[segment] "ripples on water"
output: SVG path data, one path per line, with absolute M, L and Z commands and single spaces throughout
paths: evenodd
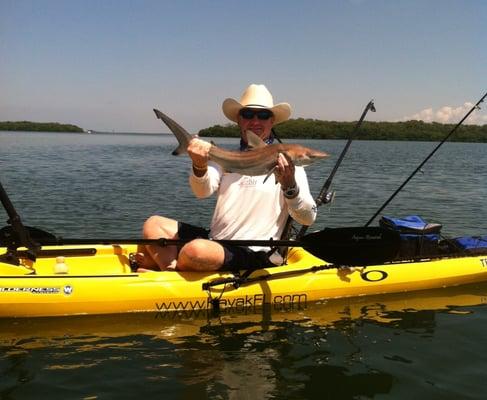
M 196 200 L 187 185 L 189 166 L 188 157 L 175 157 L 170 155 L 177 142 L 170 136 L 146 135 L 109 135 L 1 133 L 1 180 L 26 221 L 63 235 L 95 236 L 100 235 L 134 236 L 139 234 L 141 225 L 147 216 L 156 213 L 186 220 L 191 223 L 209 225 L 214 199 Z M 456 235 L 478 233 L 486 229 L 487 164 L 485 144 L 446 143 L 440 150 L 412 180 L 383 213 L 390 215 L 418 214 L 431 221 L 443 223 L 445 233 Z M 428 142 L 377 142 L 355 141 L 334 180 L 333 188 L 338 192 L 333 205 L 321 207 L 316 228 L 352 225 L 363 225 L 437 144 Z M 330 141 L 306 140 L 301 143 L 329 152 L 331 157 L 307 168 L 312 194 L 317 195 L 343 147 L 344 141 Z M 216 139 L 219 144 L 230 148 L 236 146 L 236 141 L 231 139 Z
M 45 393 L 51 398 L 127 398 L 150 395 L 168 398 L 250 399 L 265 398 L 370 398 L 374 397 L 443 399 L 484 398 L 487 358 L 483 344 L 485 340 L 487 285 L 474 286 L 417 294 L 337 301 L 296 310 L 243 310 L 221 316 L 181 314 L 82 317 L 0 321 L 0 398 L 37 398 L 39 393 Z M 196 201 L 187 187 L 188 159 L 169 156 L 176 143 L 173 138 L 157 136 L 0 133 L 0 179 L 26 224 L 40 227 L 66 237 L 138 237 L 141 224 L 147 216 L 157 213 L 204 225 L 210 221 L 214 200 Z M 447 143 L 385 211 L 390 215 L 419 214 L 430 221 L 443 223 L 445 233 L 453 235 L 486 233 L 487 144 Z M 317 227 L 364 224 L 382 203 L 432 150 L 436 143 L 357 142 L 353 146 L 333 182 L 338 195 L 333 205 L 321 207 Z M 316 196 L 344 145 L 341 141 L 301 141 L 306 144 L 330 152 L 331 158 L 307 169 L 312 191 Z M 231 147 L 235 140 L 217 139 L 218 143 Z
M 390 394 L 392 398 L 436 398 L 440 399 L 483 398 L 487 357 L 483 351 L 484 329 L 487 317 L 484 307 L 467 304 L 481 302 L 487 291 L 486 285 L 418 294 L 419 300 L 406 294 L 351 301 L 333 301 L 299 310 L 238 310 L 218 316 L 202 313 L 150 314 L 115 316 L 74 317 L 58 319 L 8 320 L 8 326 L 2 327 L 0 370 L 0 393 L 3 398 L 35 398 L 40 390 L 54 398 L 128 398 L 151 395 L 167 398 L 250 399 L 259 398 L 293 398 L 314 399 L 371 398 L 381 394 Z M 450 306 L 449 300 L 462 306 Z

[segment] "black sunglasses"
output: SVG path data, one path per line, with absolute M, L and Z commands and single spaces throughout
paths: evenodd
M 273 113 L 269 110 L 264 109 L 260 110 L 251 109 L 247 108 L 242 108 L 239 113 L 242 117 L 243 118 L 249 120 L 253 119 L 255 115 L 260 120 L 267 120 L 273 116 Z

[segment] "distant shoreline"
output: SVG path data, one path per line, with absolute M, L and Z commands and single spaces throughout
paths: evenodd
M 51 122 L 43 123 L 39 122 L 23 121 L 0 121 L 0 130 L 7 131 L 49 132 L 75 132 L 79 133 L 84 131 L 83 129 L 75 125 L 71 124 L 63 124 L 55 122 Z
M 422 121 L 413 120 L 402 122 L 373 122 L 365 121 L 359 130 L 355 138 L 357 140 L 381 140 L 404 141 L 439 141 L 445 138 L 456 124 L 427 123 Z M 298 118 L 283 122 L 275 127 L 276 135 L 280 138 L 317 139 L 348 139 L 353 132 L 356 122 L 341 122 Z M 487 125 L 463 125 L 451 136 L 450 141 L 459 142 L 472 142 L 487 143 Z M 237 125 L 229 124 L 224 126 L 216 125 L 199 131 L 199 137 L 239 137 L 239 130 Z
M 426 123 L 422 121 L 390 122 L 373 122 L 365 121 L 354 139 L 359 140 L 423 141 L 440 141 L 454 128 L 455 124 Z M 340 140 L 349 139 L 357 122 L 341 122 L 298 118 L 283 122 L 275 127 L 276 135 L 280 138 L 305 139 L 336 139 Z M 91 130 L 84 130 L 76 125 L 51 122 L 47 123 L 24 121 L 0 121 L 0 131 L 47 132 L 59 132 L 97 134 L 108 134 L 172 135 L 166 132 L 155 133 L 129 132 L 107 132 Z M 457 142 L 466 142 L 487 143 L 487 125 L 462 125 L 448 141 Z M 238 126 L 234 124 L 223 125 L 216 125 L 201 130 L 197 133 L 202 137 L 223 137 L 236 138 L 240 136 Z

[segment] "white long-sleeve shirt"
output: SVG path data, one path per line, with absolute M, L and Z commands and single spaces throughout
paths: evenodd
M 285 198 L 280 185 L 272 174 L 264 184 L 265 176 L 248 176 L 235 173 L 224 173 L 219 165 L 210 161 L 205 175 L 201 178 L 191 174 L 189 179 L 192 190 L 197 197 L 202 198 L 208 197 L 216 192 L 218 197 L 210 228 L 210 238 L 222 240 L 231 239 L 280 239 L 284 229 L 287 218 L 289 214 L 299 223 L 305 225 L 311 225 L 316 217 L 316 205 L 310 193 L 307 177 L 303 167 L 295 167 L 295 178 L 299 191 L 297 197 L 290 199 Z

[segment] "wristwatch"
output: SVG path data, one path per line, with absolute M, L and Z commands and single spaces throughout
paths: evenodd
M 299 193 L 299 189 L 296 184 L 290 187 L 282 188 L 284 196 L 285 197 L 289 199 L 295 198 L 298 194 Z

